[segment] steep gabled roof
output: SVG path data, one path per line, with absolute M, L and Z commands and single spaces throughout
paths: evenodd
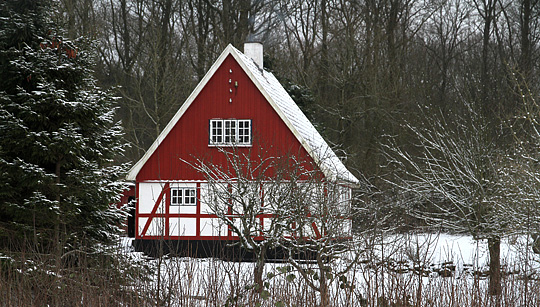
M 151 146 L 142 158 L 132 167 L 127 176 L 127 180 L 135 180 L 138 173 L 173 128 L 226 58 L 230 55 L 234 58 L 291 131 L 317 164 L 329 180 L 346 182 L 355 184 L 359 183 L 358 179 L 348 170 L 305 115 L 296 104 L 273 74 L 260 68 L 248 57 L 232 46 L 228 45 L 207 73 Z

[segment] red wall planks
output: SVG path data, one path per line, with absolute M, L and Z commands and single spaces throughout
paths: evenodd
M 229 55 L 208 82 L 168 135 L 142 168 L 137 177 L 137 182 L 148 180 L 204 180 L 204 177 L 190 166 L 179 160 L 193 161 L 197 158 L 211 158 L 214 165 L 225 165 L 225 160 L 217 147 L 208 147 L 209 129 L 209 120 L 216 118 L 252 119 L 253 148 L 238 148 L 239 152 L 250 153 L 255 159 L 260 147 L 264 150 L 264 155 L 273 156 L 281 156 L 292 154 L 310 164 L 312 160 L 293 134 L 288 128 L 233 57 Z

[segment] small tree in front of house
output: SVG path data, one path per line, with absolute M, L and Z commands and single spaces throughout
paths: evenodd
M 344 254 L 351 251 L 353 210 L 351 190 L 346 185 L 320 178 L 318 172 L 309 172 L 302 174 L 303 180 L 297 181 L 295 188 L 291 190 L 288 211 L 292 213 L 288 217 L 289 230 L 292 235 L 286 236 L 280 241 L 281 245 L 288 253 L 288 262 L 299 274 L 310 288 L 320 293 L 321 306 L 330 306 L 330 285 L 337 280 L 341 289 L 348 289 L 352 286 L 345 276 L 353 267 L 355 259 L 346 260 Z M 305 255 L 316 260 L 311 264 L 306 264 L 297 255 Z M 339 259 L 343 260 L 336 267 L 335 262 Z
M 312 289 L 320 292 L 323 305 L 329 303 L 329 284 L 339 277 L 343 286 L 349 285 L 344 276 L 351 266 L 344 267 L 338 272 L 332 272 L 329 264 L 347 250 L 347 241 L 351 236 L 351 189 L 326 180 L 317 166 L 313 164 L 299 161 L 292 155 L 285 155 L 277 157 L 259 153 L 254 160 L 251 152 L 241 153 L 236 149 L 228 150 L 220 149 L 220 153 L 226 156 L 227 166 L 218 165 L 199 159 L 192 166 L 204 175 L 207 181 L 207 197 L 202 199 L 225 225 L 229 228 L 242 247 L 253 253 L 256 261 L 254 269 L 254 281 L 257 289 L 262 290 L 264 266 L 268 251 L 279 249 L 285 252 L 286 259 Z M 307 257 L 316 258 L 316 266 L 305 266 L 299 259 Z
M 225 157 L 226 165 L 218 165 L 198 158 L 195 163 L 186 162 L 205 176 L 207 183 L 205 196 L 201 201 L 207 204 L 210 209 L 238 240 L 240 246 L 253 254 L 255 259 L 254 274 L 254 282 L 258 291 L 262 291 L 264 266 L 269 251 L 276 248 L 288 228 L 287 221 L 289 217 L 288 204 L 293 188 L 293 184 L 299 179 L 294 177 L 295 173 L 288 172 L 289 168 L 298 166 L 294 159 L 288 157 L 272 157 L 260 152 L 254 160 L 250 151 L 246 153 L 242 153 L 236 148 L 229 150 L 220 147 L 219 152 Z

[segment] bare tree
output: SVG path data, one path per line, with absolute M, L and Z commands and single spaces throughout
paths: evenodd
M 101 64 L 98 71 L 102 76 L 102 82 L 111 85 L 117 85 L 121 96 L 119 113 L 127 132 L 126 136 L 132 147 L 127 154 L 128 158 L 137 159 L 157 136 L 186 96 L 197 80 L 193 76 L 193 72 L 187 63 L 183 49 L 187 42 L 186 36 L 180 31 L 179 13 L 183 3 L 176 0 L 149 1 L 145 0 L 122 0 L 118 1 L 101 1 L 97 9 L 104 21 L 103 32 L 98 48 L 100 52 Z
M 501 169 L 507 153 L 496 146 L 484 117 L 472 111 L 470 106 L 464 105 L 469 108 L 468 117 L 452 117 L 442 114 L 435 116 L 430 114 L 428 124 L 422 128 L 406 126 L 418 139 L 416 146 L 417 155 L 413 156 L 412 151 L 406 152 L 398 146 L 387 146 L 389 158 L 401 172 L 392 184 L 400 188 L 407 199 L 412 214 L 430 225 L 436 225 L 455 232 L 470 234 L 476 239 L 487 239 L 490 258 L 490 281 L 489 290 L 490 294 L 499 294 L 501 289 L 500 280 L 500 247 L 501 237 L 507 235 L 513 226 L 509 220 L 515 210 L 514 202 L 507 199 L 508 188 L 505 184 L 509 179 Z
M 188 37 L 188 45 L 195 47 L 186 49 L 187 56 L 196 74 L 198 80 L 202 79 L 211 64 L 214 54 L 218 52 L 218 46 L 216 34 L 216 24 L 217 14 L 208 0 L 190 0 L 180 7 L 180 19 L 181 29 Z
M 329 305 L 329 284 L 347 272 L 351 267 L 344 268 L 341 272 L 331 272 L 329 264 L 347 250 L 346 243 L 351 237 L 351 199 L 352 195 L 349 187 L 325 180 L 318 168 L 310 163 L 298 160 L 292 155 L 272 156 L 261 150 L 254 155 L 252 150 L 246 153 L 235 149 L 219 149 L 226 159 L 226 165 L 217 165 L 203 159 L 196 159 L 195 163 L 187 162 L 204 175 L 207 181 L 207 197 L 203 200 L 220 220 L 238 239 L 238 244 L 247 250 L 253 252 L 256 261 L 254 269 L 254 281 L 259 291 L 263 290 L 263 273 L 268 251 L 284 251 L 287 259 L 313 289 L 320 292 L 323 307 Z M 316 268 L 304 266 L 299 258 L 316 257 Z
M 335 266 L 333 271 L 331 265 L 338 259 L 343 258 L 344 254 L 352 250 L 350 245 L 352 238 L 352 222 L 353 216 L 351 191 L 348 187 L 312 177 L 308 180 L 301 181 L 298 187 L 293 190 L 290 210 L 294 213 L 289 221 L 293 235 L 284 237 L 281 244 L 288 252 L 288 261 L 300 275 L 309 287 L 320 293 L 320 306 L 331 306 L 329 289 L 332 283 L 338 280 L 342 289 L 351 288 L 344 275 L 353 268 L 357 259 L 351 260 L 343 266 Z M 298 260 L 297 255 L 309 255 L 315 259 L 315 264 L 305 264 Z M 361 256 L 358 252 L 357 257 Z
M 276 248 L 290 226 L 286 220 L 290 219 L 289 203 L 300 173 L 294 170 L 301 165 L 292 158 L 270 156 L 262 152 L 251 155 L 255 151 L 242 152 L 234 148 L 228 150 L 220 147 L 220 153 L 225 156 L 226 165 L 218 165 L 203 159 L 197 158 L 195 163 L 187 162 L 204 175 L 207 181 L 207 190 L 206 197 L 202 199 L 223 224 L 227 226 L 238 240 L 238 244 L 243 248 L 253 253 L 256 261 L 254 268 L 254 281 L 259 292 L 263 290 L 263 274 L 268 252 Z
M 454 0 L 452 1 L 445 1 L 439 5 L 435 11 L 428 20 L 423 35 L 427 52 L 429 64 L 436 68 L 429 71 L 431 79 L 425 80 L 433 84 L 432 91 L 435 103 L 439 105 L 442 110 L 451 110 L 450 102 L 455 98 L 455 90 L 457 85 L 456 70 L 459 64 L 457 62 L 461 54 L 466 51 L 466 42 L 470 37 L 472 31 L 468 29 L 468 25 L 472 11 L 472 7 L 468 6 L 463 0 Z

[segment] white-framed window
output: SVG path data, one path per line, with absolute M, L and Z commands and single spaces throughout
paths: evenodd
M 238 120 L 238 136 L 237 140 L 238 144 L 245 145 L 250 145 L 251 143 L 251 120 Z
M 247 146 L 251 145 L 251 139 L 252 131 L 250 119 L 211 119 L 209 126 L 209 144 L 214 145 L 229 146 L 238 145 Z
M 171 188 L 171 206 L 196 206 L 196 188 Z
M 219 144 L 223 143 L 223 121 L 221 120 L 211 120 L 210 123 L 210 144 Z
M 236 126 L 237 121 L 235 120 L 227 119 L 229 120 L 223 120 L 224 126 L 224 143 L 227 144 L 235 144 L 237 139 L 237 124 Z

